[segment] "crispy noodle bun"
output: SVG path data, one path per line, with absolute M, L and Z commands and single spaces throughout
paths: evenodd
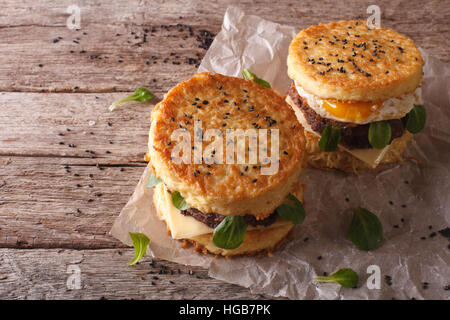
M 308 92 L 323 99 L 335 99 L 341 101 L 370 101 L 374 102 L 386 100 L 389 98 L 412 92 L 419 86 L 423 73 L 422 68 L 424 63 L 419 51 L 410 38 L 389 28 L 368 29 L 365 21 L 341 21 L 325 24 L 315 25 L 301 31 L 297 34 L 291 43 L 287 62 L 289 77 L 294 80 Z
M 274 224 L 266 227 L 262 226 L 254 227 L 248 227 L 242 244 L 238 248 L 230 250 L 219 248 L 212 241 L 213 235 L 212 231 L 195 236 L 178 239 L 186 241 L 194 245 L 196 251 L 229 257 L 239 255 L 250 255 L 269 254 L 287 240 L 292 232 L 294 225 L 290 222 L 279 219 Z M 163 204 L 164 200 L 164 192 L 168 191 L 162 184 L 155 187 L 153 195 L 153 202 L 156 213 L 159 219 L 165 222 L 169 233 L 171 233 L 168 221 L 168 208 Z M 302 197 L 304 187 L 300 182 L 296 182 L 296 188 L 292 192 L 299 200 L 303 202 Z M 194 219 L 191 216 L 187 219 Z M 182 214 L 178 212 L 177 214 Z
M 169 190 L 180 192 L 188 205 L 206 213 L 214 212 L 224 215 L 240 215 L 251 214 L 259 218 L 267 217 L 281 204 L 299 179 L 304 163 L 305 140 L 302 127 L 298 123 L 293 110 L 276 91 L 261 86 L 252 81 L 211 73 L 200 73 L 187 80 L 180 83 L 169 91 L 153 111 L 149 140 L 149 156 L 155 175 L 163 180 Z M 258 159 L 256 164 L 225 164 L 226 148 L 226 141 L 223 142 L 224 164 L 212 164 L 208 167 L 204 160 L 201 164 L 195 164 L 193 155 L 190 164 L 175 164 L 171 159 L 173 150 L 178 142 L 171 140 L 171 134 L 177 129 L 186 129 L 191 135 L 191 145 L 194 146 L 194 124 L 199 119 L 202 123 L 203 135 L 207 129 L 218 129 L 225 138 L 227 129 L 256 129 L 279 130 L 279 167 L 277 172 L 271 175 L 262 175 L 260 166 L 269 167 Z M 270 156 L 271 138 L 267 133 L 267 147 Z M 204 141 L 202 147 L 203 152 L 212 141 Z
M 307 163 L 314 167 L 322 169 L 336 169 L 351 173 L 357 173 L 362 171 L 378 169 L 389 163 L 394 163 L 403 160 L 403 152 L 412 139 L 412 134 L 405 130 L 404 134 L 400 137 L 393 140 L 390 145 L 388 150 L 376 168 L 373 168 L 364 162 L 358 159 L 347 152 L 341 149 L 334 152 L 325 152 L 321 151 L 318 144 L 320 137 L 310 132 L 305 131 L 306 140 L 307 142 L 306 147 L 307 153 L 306 157 Z

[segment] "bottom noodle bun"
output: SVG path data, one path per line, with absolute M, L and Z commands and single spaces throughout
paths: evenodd
M 201 250 L 205 249 L 210 253 L 224 256 L 247 255 L 265 254 L 273 251 L 279 247 L 284 241 L 288 239 L 291 231 L 295 226 L 291 223 L 285 223 L 277 226 L 260 229 L 248 230 L 245 235 L 243 243 L 237 248 L 230 250 L 219 248 L 212 241 L 213 233 L 200 235 L 186 240 L 189 240 L 195 244 L 197 249 Z
M 324 152 L 320 149 L 318 144 L 320 137 L 310 132 L 305 130 L 306 144 L 306 157 L 307 163 L 314 167 L 321 169 L 336 169 L 352 173 L 357 173 L 361 171 L 372 170 L 378 169 L 388 164 L 403 161 L 403 152 L 412 139 L 413 135 L 407 131 L 400 137 L 393 140 L 384 156 L 377 166 L 373 167 L 364 162 L 345 151 L 339 148 L 336 152 Z
M 238 248 L 228 250 L 217 247 L 212 241 L 214 229 L 190 216 L 186 216 L 173 206 L 170 194 L 164 184 L 165 183 L 161 183 L 154 187 L 153 200 L 153 204 L 158 218 L 166 223 L 168 233 L 172 236 L 173 239 L 180 240 L 194 245 L 194 251 L 198 251 L 227 257 L 239 255 L 260 255 L 269 254 L 287 240 L 292 233 L 294 226 L 291 222 L 283 220 L 279 216 L 274 223 L 266 227 L 261 225 L 256 227 L 249 225 L 242 243 Z M 302 197 L 304 186 L 298 181 L 295 189 L 291 192 L 298 200 L 302 201 Z

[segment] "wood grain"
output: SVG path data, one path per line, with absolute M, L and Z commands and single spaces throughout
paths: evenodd
M 266 296 L 249 294 L 248 289 L 216 280 L 209 277 L 206 270 L 196 267 L 189 267 L 145 257 L 136 266 L 127 266 L 135 252 L 131 249 L 81 250 L 46 250 L 38 249 L 32 250 L 0 249 L 0 298 L 5 299 L 132 299 L 210 299 L 227 296 L 234 299 L 268 299 Z M 70 274 L 70 270 L 74 266 L 79 268 L 81 277 L 80 290 L 66 285 Z
M 126 248 L 108 234 L 115 217 L 129 198 L 146 164 L 143 160 L 147 147 L 150 109 L 173 85 L 193 74 L 214 35 L 220 31 L 224 13 L 228 5 L 238 6 L 246 12 L 277 22 L 303 28 L 317 23 L 343 19 L 366 18 L 366 8 L 374 1 L 268 1 L 198 1 L 94 0 L 81 2 L 81 31 L 70 30 L 66 27 L 67 7 L 74 2 L 70 0 L 15 1 L 5 0 L 0 4 L 0 131 L 0 299 L 34 298 L 55 299 L 81 298 L 88 299 L 110 298 L 161 299 L 181 298 L 254 299 L 265 297 L 253 295 L 248 290 L 209 278 L 205 269 L 193 268 L 194 276 L 187 274 L 189 268 L 158 260 L 156 268 L 149 265 L 149 259 L 134 268 L 125 266 L 132 256 L 132 249 Z M 376 2 L 382 9 L 382 23 L 408 35 L 430 54 L 446 62 L 450 62 L 450 45 L 449 2 L 439 1 L 396 0 Z M 150 103 L 129 105 L 113 113 L 106 110 L 110 103 L 142 86 L 148 88 L 158 96 Z M 84 287 L 80 290 L 66 290 L 67 268 L 69 264 L 80 265 Z M 166 266 L 167 274 L 152 278 L 161 265 Z
M 138 86 L 146 86 L 154 90 L 166 90 L 182 79 L 188 78 L 196 70 L 195 63 L 189 64 L 189 59 L 194 59 L 198 64 L 206 51 L 206 47 L 201 48 L 205 38 L 201 36 L 204 29 L 216 35 L 220 28 L 227 4 L 239 6 L 246 12 L 277 22 L 303 28 L 313 24 L 335 20 L 367 17 L 366 10 L 371 1 L 277 1 L 275 9 L 273 1 L 217 1 L 213 2 L 191 1 L 97 1 L 81 6 L 81 31 L 69 30 L 65 25 L 68 16 L 66 9 L 72 1 L 41 1 L 38 6 L 30 0 L 19 3 L 13 0 L 6 0 L 0 7 L 2 12 L 0 28 L 0 91 L 71 92 L 95 92 L 132 91 Z M 445 61 L 449 61 L 447 49 L 450 44 L 450 27 L 447 13 L 450 8 L 449 2 L 396 0 L 379 2 L 382 13 L 382 24 L 391 27 L 412 37 L 418 45 Z M 148 34 L 144 43 L 143 35 Z M 58 36 L 62 38 L 54 43 Z

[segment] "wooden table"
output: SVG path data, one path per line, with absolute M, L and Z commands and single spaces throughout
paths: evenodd
M 366 8 L 374 1 L 284 1 L 280 3 L 270 0 L 246 1 L 143 1 L 131 0 L 109 1 L 75 1 L 81 7 L 81 30 L 71 30 L 66 27 L 67 9 L 74 1 L 26 1 L 4 0 L 0 5 L 0 299 L 34 298 L 45 299 L 81 298 L 86 299 L 114 298 L 151 299 L 258 299 L 267 297 L 251 294 L 248 289 L 225 283 L 208 277 L 207 270 L 146 258 L 134 268 L 126 265 L 135 252 L 107 234 L 114 220 L 130 196 L 145 166 L 144 155 L 147 149 L 150 104 L 132 105 L 112 114 L 107 109 L 111 102 L 130 93 L 139 87 L 148 87 L 160 99 L 168 89 L 194 73 L 214 35 L 219 32 L 226 7 L 231 3 L 240 7 L 248 14 L 254 14 L 273 21 L 302 28 L 312 24 L 342 19 L 366 18 Z M 442 1 L 378 1 L 382 11 L 382 23 L 412 37 L 418 45 L 445 62 L 450 61 L 450 25 L 449 21 L 450 3 Z M 73 264 L 81 270 L 81 290 L 69 289 L 66 283 Z

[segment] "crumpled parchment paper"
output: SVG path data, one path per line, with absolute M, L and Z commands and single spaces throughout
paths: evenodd
M 307 215 L 304 223 L 296 227 L 294 238 L 274 254 L 273 258 L 258 258 L 252 257 L 225 259 L 194 253 L 190 249 L 180 249 L 180 242 L 172 240 L 167 234 L 165 224 L 156 217 L 152 205 L 152 189 L 144 188 L 149 174 L 145 170 L 132 196 L 113 225 L 111 235 L 131 246 L 128 232 L 142 232 L 150 238 L 150 254 L 155 257 L 183 264 L 207 267 L 211 277 L 250 288 L 251 292 L 300 299 L 449 299 L 450 291 L 443 289 L 450 284 L 450 255 L 449 240 L 440 231 L 450 226 L 450 69 L 438 60 L 422 52 L 425 61 L 423 94 L 428 117 L 425 130 L 415 136 L 416 143 L 409 147 L 406 155 L 415 157 L 421 162 L 408 161 L 377 172 L 355 175 L 305 168 L 301 181 L 307 186 L 304 196 Z M 221 32 L 217 35 L 200 66 L 199 71 L 212 71 L 238 77 L 242 68 L 249 68 L 284 95 L 290 82 L 287 76 L 286 58 L 289 44 L 296 31 L 294 27 L 284 26 L 253 16 L 246 15 L 237 8 L 231 7 L 226 11 Z M 379 249 L 369 252 L 360 251 L 345 237 L 352 215 L 349 209 L 358 205 L 369 209 L 379 217 L 384 229 L 384 241 Z M 360 276 L 358 289 L 347 289 L 335 284 L 316 283 L 312 280 L 314 275 L 330 274 L 345 266 L 354 269 Z M 369 289 L 366 282 L 370 275 L 366 269 L 372 265 L 378 266 L 381 271 L 381 289 Z

